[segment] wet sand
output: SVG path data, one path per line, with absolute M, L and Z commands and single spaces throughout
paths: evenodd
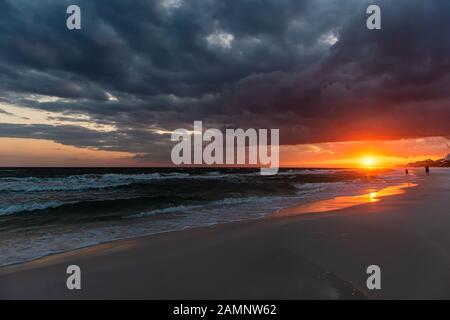
M 0 269 L 0 299 L 101 299 L 105 298 L 144 299 L 410 299 L 450 299 L 450 171 L 446 169 L 434 169 L 431 176 L 424 176 L 418 185 L 381 198 L 373 194 L 350 206 L 336 204 L 352 202 L 352 199 L 335 199 L 334 203 L 322 203 L 317 210 L 301 206 L 264 219 L 168 233 L 109 243 L 46 257 L 30 262 Z M 82 290 L 69 291 L 66 287 L 66 267 L 73 264 L 80 265 L 82 272 Z M 366 268 L 373 263 L 381 267 L 381 290 L 367 290 L 366 285 Z

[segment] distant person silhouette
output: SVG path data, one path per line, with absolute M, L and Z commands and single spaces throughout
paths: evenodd
M 409 173 L 409 171 L 406 167 L 405 172 L 405 174 L 408 175 Z
M 428 166 L 426 166 L 425 169 L 427 175 L 431 174 L 430 173 L 430 170 Z

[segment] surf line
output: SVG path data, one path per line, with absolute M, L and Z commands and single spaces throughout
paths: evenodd
M 171 156 L 172 162 L 176 165 L 253 165 L 260 166 L 260 175 L 274 175 L 278 173 L 279 167 L 279 129 L 270 129 L 270 142 L 269 139 L 269 129 L 257 129 L 250 128 L 245 131 L 242 129 L 226 129 L 224 133 L 218 129 L 212 128 L 203 131 L 203 121 L 194 121 L 193 132 L 186 129 L 177 129 L 171 133 L 171 141 L 179 141 L 172 149 Z

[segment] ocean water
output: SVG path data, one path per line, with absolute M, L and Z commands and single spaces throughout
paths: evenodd
M 370 171 L 350 169 L 282 169 L 277 176 L 261 176 L 258 169 L 142 169 L 36 168 L 30 169 L 0 168 L 0 266 L 26 261 L 50 254 L 70 250 L 113 240 L 243 220 L 260 218 L 278 210 L 303 203 L 347 195 L 363 194 L 379 190 L 387 186 L 405 182 L 405 176 L 402 170 L 388 170 Z M 415 179 L 413 171 L 409 179 Z

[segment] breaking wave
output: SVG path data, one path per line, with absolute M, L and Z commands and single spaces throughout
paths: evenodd
M 192 176 L 188 173 L 172 173 L 166 174 L 153 173 L 149 174 L 133 174 L 129 175 L 123 174 L 114 174 L 94 175 L 90 174 L 57 178 L 39 178 L 35 177 L 17 178 L 0 178 L 0 192 L 30 192 L 53 191 L 78 191 L 96 189 L 101 189 L 119 187 L 139 183 L 144 183 L 154 181 L 177 179 L 203 179 L 220 178 L 221 176 L 208 175 L 203 176 Z

